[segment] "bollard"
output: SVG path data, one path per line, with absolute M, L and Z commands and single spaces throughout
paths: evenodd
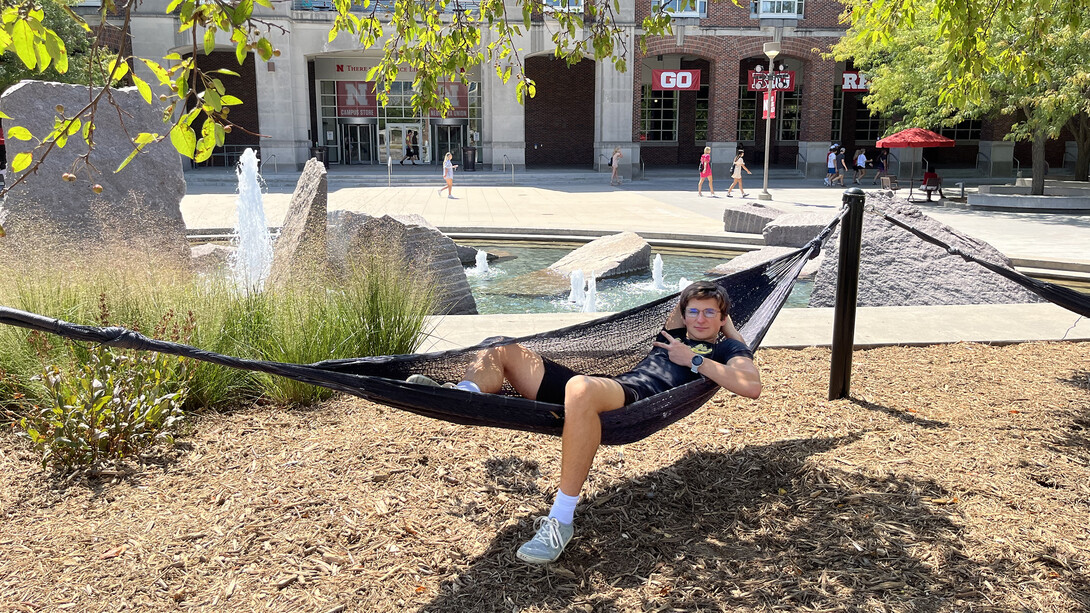
M 849 211 L 842 221 L 834 321 L 829 392 L 829 401 L 847 397 L 850 392 L 850 380 L 859 274 L 862 226 L 865 195 L 861 188 L 851 188 L 844 192 L 843 201 Z

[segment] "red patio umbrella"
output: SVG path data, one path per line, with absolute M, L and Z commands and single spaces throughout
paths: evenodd
M 876 141 L 876 148 L 916 148 L 939 147 L 954 147 L 956 143 L 951 139 L 926 129 L 918 128 L 910 128 L 885 137 Z M 914 180 L 914 159 L 910 165 L 910 199 Z

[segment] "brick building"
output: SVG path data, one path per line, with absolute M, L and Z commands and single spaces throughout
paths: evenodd
M 518 104 L 513 80 L 505 85 L 488 67 L 468 74 L 470 85 L 450 84 L 447 91 L 454 108 L 448 116 L 416 117 L 410 107 L 412 73 L 404 70 L 394 83 L 388 106 L 379 106 L 364 75 L 378 59 L 382 43 L 367 51 L 346 35 L 327 41 L 334 14 L 331 0 L 293 0 L 288 11 L 257 8 L 256 15 L 273 25 L 269 37 L 282 54 L 266 64 L 249 59 L 239 68 L 231 45 L 225 38 L 213 54 L 198 59 L 208 67 L 230 67 L 242 76 L 229 86 L 245 103 L 231 112 L 246 129 L 233 131 L 214 162 L 231 163 L 241 147 L 259 145 L 264 159 L 301 167 L 316 146 L 324 149 L 332 164 L 382 164 L 403 159 L 407 134 L 417 132 L 422 163 L 434 163 L 450 150 L 459 164 L 466 146 L 476 147 L 476 163 L 497 169 L 507 164 L 529 168 L 553 165 L 601 167 L 616 146 L 623 151 L 621 176 L 637 176 L 642 166 L 695 166 L 704 147 L 711 147 L 716 172 L 725 173 L 738 147 L 744 149 L 752 167 L 763 160 L 766 123 L 762 118 L 762 77 L 771 69 L 765 43 L 779 44 L 772 71 L 791 75 L 790 87 L 777 93 L 769 140 L 772 165 L 822 176 L 830 143 L 871 148 L 888 127 L 862 106 L 861 78 L 848 66 L 821 57 L 846 29 L 838 20 L 843 7 L 837 0 L 760 0 L 739 6 L 729 1 L 696 0 L 692 9 L 673 1 L 674 35 L 648 39 L 646 53 L 639 52 L 638 26 L 657 0 L 621 0 L 614 17 L 623 28 L 628 70 L 620 73 L 611 61 L 584 60 L 572 66 L 553 58 L 548 11 L 535 16 L 531 27 L 517 42 L 527 75 L 537 83 L 537 96 Z M 1010 176 L 1018 163 L 1014 144 L 1002 140 L 1010 123 L 976 121 L 943 130 L 959 144 L 950 150 L 927 150 L 928 161 L 947 167 L 963 167 L 985 175 Z M 175 17 L 163 14 L 168 0 L 148 0 L 139 6 L 131 25 L 133 50 L 138 56 L 161 57 L 169 52 L 190 53 L 189 32 L 179 33 Z M 892 161 L 920 166 L 920 150 L 896 150 Z M 1060 141 L 1049 151 L 1054 168 L 1071 156 Z M 584 11 L 581 0 L 551 0 L 557 10 Z

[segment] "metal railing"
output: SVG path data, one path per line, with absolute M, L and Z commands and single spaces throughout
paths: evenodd
M 1012 157 L 1012 161 L 1014 162 L 1015 166 L 1015 178 L 1021 177 L 1021 167 L 1020 160 L 1016 157 Z
M 276 173 L 278 170 L 275 154 L 271 154 L 268 158 L 261 158 L 259 162 L 259 172 L 263 172 L 263 167 L 265 163 L 271 160 L 273 163 L 274 168 L 273 172 Z
M 601 167 L 603 162 L 603 160 L 609 160 L 610 158 L 603 154 L 599 153 L 598 156 L 598 166 L 597 171 L 601 171 Z
M 503 160 L 502 171 L 506 173 L 507 166 L 510 162 L 511 170 L 511 181 L 513 185 L 515 182 L 515 166 L 509 158 L 507 154 L 503 154 Z
M 801 171 L 805 176 L 807 164 L 807 159 L 805 155 L 800 151 L 796 150 L 796 172 L 800 172 L 800 159 L 801 161 Z
M 988 176 L 990 172 L 991 161 L 989 156 L 983 152 L 977 151 L 975 164 L 976 166 L 976 171 L 982 176 Z M 983 168 L 980 162 L 980 158 L 984 158 L 984 163 Z

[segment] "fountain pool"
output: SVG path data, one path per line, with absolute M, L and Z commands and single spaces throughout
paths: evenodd
M 584 310 L 584 303 L 569 302 L 569 293 L 554 297 L 530 297 L 512 296 L 490 293 L 490 287 L 496 282 L 545 268 L 579 246 L 553 243 L 487 243 L 465 242 L 470 246 L 493 253 L 507 253 L 515 258 L 491 263 L 486 272 L 480 272 L 473 266 L 465 268 L 468 280 L 480 314 L 497 314 L 579 312 Z M 678 281 L 683 277 L 693 281 L 706 278 L 705 271 L 738 254 L 705 252 L 681 252 L 653 247 L 652 253 L 662 255 L 662 289 L 657 289 L 652 270 L 644 274 L 614 279 L 598 279 L 596 286 L 594 311 L 615 312 L 636 306 L 677 291 Z M 800 281 L 795 285 L 786 308 L 807 308 L 811 286 L 811 281 Z

